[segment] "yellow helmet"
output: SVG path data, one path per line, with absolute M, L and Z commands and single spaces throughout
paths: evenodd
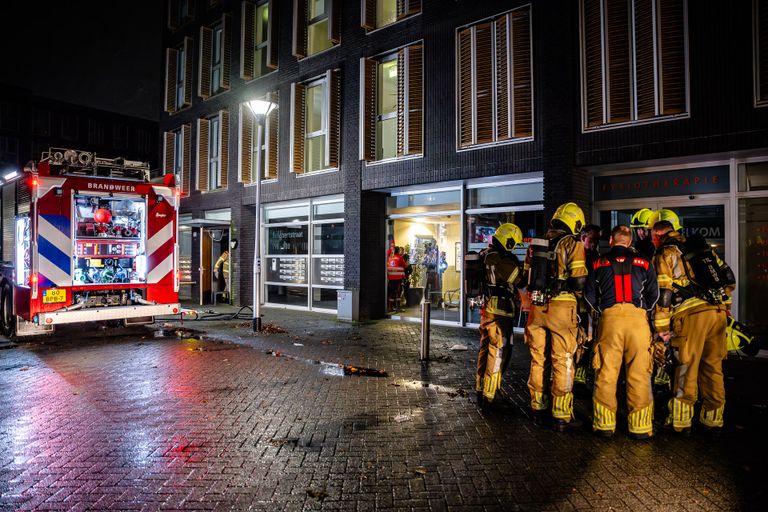
M 639 210 L 632 216 L 630 224 L 630 228 L 650 228 L 653 226 L 649 224 L 650 217 L 651 218 L 654 212 L 648 208 L 644 208 Z
M 559 220 L 570 229 L 572 234 L 578 234 L 586 223 L 584 214 L 581 208 L 576 203 L 570 202 L 559 206 L 552 217 L 552 221 Z
M 727 350 L 729 351 L 742 350 L 746 352 L 755 352 L 751 355 L 757 354 L 757 344 L 752 345 L 754 337 L 747 332 L 743 324 L 736 321 L 733 317 L 729 316 L 727 322 L 726 330 Z
M 674 230 L 677 231 L 683 229 L 678 216 L 674 211 L 667 209 L 661 209 L 653 213 L 648 220 L 648 225 L 652 228 L 657 222 L 664 221 L 669 221 L 672 225 Z
M 514 249 L 516 246 L 521 244 L 523 240 L 523 234 L 521 230 L 517 225 L 510 223 L 505 223 L 498 227 L 493 237 L 501 246 L 510 251 Z

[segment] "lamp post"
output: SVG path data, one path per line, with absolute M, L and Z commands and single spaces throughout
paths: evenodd
M 262 177 L 257 168 L 256 185 L 256 202 L 254 258 L 253 265 L 253 311 L 252 328 L 253 332 L 258 332 L 262 330 L 261 317 L 261 257 L 260 240 L 261 220 L 260 216 L 261 210 L 261 202 L 260 198 L 261 180 Z M 270 112 L 277 108 L 277 104 L 270 101 L 257 99 L 245 102 L 252 112 L 256 121 L 256 125 L 261 129 L 262 121 L 265 121 Z M 260 148 L 261 142 L 261 135 L 256 133 L 257 143 Z

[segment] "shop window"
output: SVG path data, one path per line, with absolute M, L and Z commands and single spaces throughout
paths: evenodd
M 461 191 L 457 189 L 445 191 L 402 194 L 394 195 L 387 199 L 387 211 L 389 215 L 414 214 L 420 214 L 433 213 L 460 209 L 461 199 Z
M 309 220 L 309 211 L 307 206 L 303 205 L 296 206 L 291 206 L 271 207 L 265 210 L 265 222 L 270 223 L 290 223 L 305 222 Z
M 533 137 L 533 98 L 531 64 L 531 19 L 530 6 L 525 6 L 495 18 L 460 29 L 457 36 L 458 80 L 458 140 L 460 149 L 473 146 Z
M 194 0 L 168 0 L 168 27 L 173 30 L 190 21 L 194 18 Z
M 361 25 L 368 31 L 383 27 L 389 25 L 413 15 L 420 13 L 422 8 L 421 0 L 361 0 Z
M 241 181 L 246 184 L 255 183 L 257 175 L 262 179 L 277 179 L 279 147 L 279 109 L 275 107 L 266 118 L 260 119 L 253 115 L 250 108 L 243 106 L 241 110 Z M 277 91 L 269 94 L 264 98 L 274 103 L 279 103 Z
M 192 91 L 192 77 L 193 59 L 192 38 L 185 37 L 183 43 L 175 48 L 170 48 L 166 49 L 166 74 L 165 78 L 166 82 L 165 111 L 171 113 L 191 105 Z
M 294 17 L 293 54 L 299 58 L 310 56 L 330 48 L 340 43 L 341 0 L 294 0 Z
M 760 341 L 768 340 L 768 322 L 764 310 L 765 297 L 768 297 L 768 198 L 756 198 L 752 199 L 740 199 L 739 204 L 739 277 L 736 292 L 738 296 L 739 311 L 737 318 L 748 326 L 751 332 L 757 336 Z
M 581 0 L 583 95 L 583 121 L 586 129 L 608 125 L 637 122 L 688 113 L 687 78 L 686 0 Z
M 241 55 L 240 77 L 246 80 L 257 78 L 266 74 L 278 68 L 278 34 L 276 16 L 277 0 L 260 0 L 255 4 L 244 0 L 242 6 Z
M 231 23 L 229 14 L 224 14 L 220 21 L 209 27 L 204 26 L 200 28 L 200 69 L 198 87 L 198 95 L 204 99 L 230 88 L 231 34 Z
M 764 106 L 768 105 L 768 0 L 753 0 L 753 17 L 754 21 L 753 36 L 754 73 L 755 103 L 756 106 Z
M 489 187 L 477 188 L 472 188 L 468 190 L 468 208 L 472 209 L 479 208 L 496 208 L 506 206 L 513 206 L 538 205 L 543 204 L 544 198 L 543 181 L 529 183 L 523 183 Z
M 208 191 L 227 187 L 228 175 L 228 127 L 229 123 L 227 111 L 220 111 L 216 116 L 198 119 L 198 191 Z
M 340 105 L 340 91 L 339 74 L 336 70 L 327 72 L 323 78 L 306 83 L 292 83 L 292 155 L 291 170 L 299 174 L 339 167 Z
M 423 45 L 415 44 L 404 48 L 378 59 L 363 59 L 361 63 L 361 80 L 364 88 L 361 109 L 362 136 L 361 141 L 361 158 L 367 161 L 384 160 L 399 157 L 417 155 L 423 153 Z
M 740 164 L 738 168 L 738 183 L 740 192 L 759 191 L 764 191 L 768 190 L 768 162 L 759 162 L 755 163 Z
M 177 181 L 177 185 L 180 189 L 183 196 L 189 195 L 190 187 L 190 160 L 191 138 L 191 125 L 185 124 L 178 129 L 164 134 L 165 145 L 164 150 L 164 160 L 163 169 L 165 173 L 171 173 L 175 174 Z

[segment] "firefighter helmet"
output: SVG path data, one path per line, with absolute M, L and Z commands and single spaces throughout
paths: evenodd
M 521 244 L 523 240 L 523 234 L 521 230 L 517 225 L 510 223 L 505 223 L 497 228 L 493 237 L 501 246 L 510 251 L 513 250 L 516 246 Z
M 630 224 L 630 228 L 645 228 L 647 229 L 653 227 L 649 223 L 650 218 L 652 217 L 654 212 L 648 208 L 644 208 L 639 210 L 632 216 Z
M 667 221 L 671 223 L 675 231 L 680 231 L 682 228 L 678 215 L 673 211 L 669 209 L 661 209 L 654 212 L 652 216 L 648 219 L 648 223 L 651 228 L 657 223 L 661 221 Z
M 729 351 L 742 350 L 752 352 L 752 349 L 757 346 L 751 344 L 754 340 L 754 336 L 750 335 L 745 329 L 744 325 L 734 319 L 733 317 L 729 316 L 727 320 L 726 330 L 727 350 Z
M 576 203 L 570 202 L 559 206 L 552 217 L 552 221 L 560 221 L 570 230 L 572 234 L 578 234 L 585 225 L 585 217 L 581 208 Z

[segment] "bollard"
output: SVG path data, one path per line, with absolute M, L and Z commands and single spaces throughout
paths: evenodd
M 422 303 L 422 322 L 421 335 L 420 358 L 421 361 L 429 361 L 430 329 L 431 303 L 426 301 Z

